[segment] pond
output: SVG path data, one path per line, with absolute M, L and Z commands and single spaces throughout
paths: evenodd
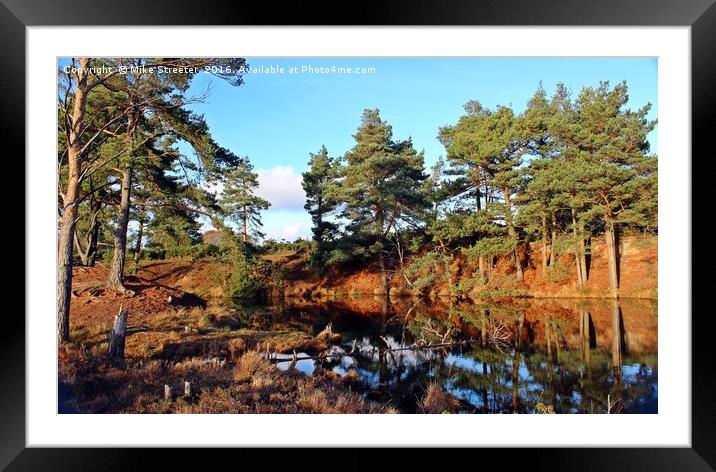
M 463 303 L 375 297 L 361 297 L 319 302 L 293 298 L 268 310 L 257 310 L 251 317 L 251 323 L 270 330 L 272 326 L 291 326 L 315 335 L 330 326 L 331 332 L 339 334 L 333 347 L 319 354 L 295 353 L 275 355 L 273 360 L 280 369 L 297 369 L 309 375 L 317 369 L 328 369 L 342 375 L 351 374 L 356 380 L 354 389 L 372 400 L 388 404 L 405 413 L 417 412 L 419 400 L 431 383 L 436 383 L 460 401 L 460 411 L 464 413 L 658 413 L 657 306 L 656 300 L 558 300 L 518 299 L 505 302 Z

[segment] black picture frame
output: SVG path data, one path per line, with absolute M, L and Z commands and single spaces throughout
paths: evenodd
M 272 3 L 229 0 L 158 0 L 151 2 L 136 0 L 0 0 L 0 54 L 5 68 L 0 75 L 4 112 L 0 114 L 3 142 L 16 144 L 15 156 L 25 155 L 26 26 L 135 25 L 438 25 L 652 26 L 691 26 L 692 128 L 692 156 L 713 156 L 710 140 L 716 126 L 716 8 L 713 0 L 670 1 L 666 0 L 452 0 L 437 2 L 426 0 L 403 0 L 383 3 L 361 2 L 352 8 L 319 2 Z M 716 424 L 716 377 L 713 364 L 715 354 L 709 310 L 692 316 L 692 448 L 636 448 L 522 449 L 493 452 L 498 457 L 509 455 L 509 466 L 547 466 L 552 470 L 713 470 L 716 465 L 716 435 L 712 427 Z M 71 449 L 25 448 L 25 325 L 23 317 L 5 312 L 0 337 L 0 467 L 9 470 L 126 470 L 138 465 L 150 464 L 148 455 L 162 454 L 163 468 L 181 466 L 184 471 L 192 462 L 221 459 L 237 460 L 237 453 L 229 450 L 213 452 L 173 449 L 169 453 L 146 449 L 127 452 L 121 449 Z M 315 453 L 294 450 L 284 454 L 270 454 L 267 463 L 282 460 L 309 465 L 316 460 Z M 397 458 L 401 467 L 407 467 L 420 456 L 410 452 Z M 357 468 L 362 460 L 344 460 L 356 452 L 342 452 L 344 467 Z M 17 157 L 18 175 L 25 174 L 23 161 Z M 683 316 L 687 321 L 689 313 L 666 313 L 661 316 Z M 694 277 L 693 282 L 697 287 L 703 283 Z M 692 258 L 687 250 L 683 256 Z

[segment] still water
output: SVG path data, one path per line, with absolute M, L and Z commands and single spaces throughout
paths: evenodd
M 657 413 L 658 404 L 657 321 L 656 301 L 644 300 L 543 300 L 527 299 L 489 303 L 456 303 L 365 297 L 335 301 L 317 302 L 293 299 L 262 313 L 254 322 L 269 328 L 273 325 L 297 327 L 315 335 L 330 325 L 333 332 L 340 334 L 340 340 L 329 350 L 318 355 L 297 353 L 297 361 L 292 363 L 292 355 L 281 355 L 276 360 L 280 369 L 294 368 L 310 375 L 318 368 L 331 370 L 343 375 L 350 372 L 357 380 L 355 389 L 370 399 L 391 405 L 402 412 L 414 412 L 428 385 L 434 381 L 459 399 L 463 413 Z

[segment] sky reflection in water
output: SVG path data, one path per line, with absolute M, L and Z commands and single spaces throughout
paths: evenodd
M 551 409 L 557 413 L 658 413 L 657 313 L 656 302 L 647 300 L 597 301 L 563 300 L 522 300 L 505 303 L 430 303 L 368 297 L 321 303 L 295 299 L 270 311 L 268 323 L 299 323 L 308 333 L 317 334 L 329 323 L 342 337 L 340 345 L 332 348 L 330 358 L 299 360 L 294 368 L 309 375 L 317 368 L 328 369 L 343 375 L 352 370 L 358 374 L 359 384 L 355 387 L 369 398 L 390 404 L 404 412 L 415 412 L 418 400 L 431 382 L 436 382 L 462 401 L 461 411 L 467 413 L 532 413 Z M 463 342 L 467 344 L 447 348 L 386 351 L 386 340 L 392 349 L 409 347 L 419 343 Z M 289 369 L 291 362 L 277 362 L 278 368 Z M 508 333 L 507 340 L 493 337 L 498 333 Z M 278 357 L 290 361 L 290 353 Z M 353 348 L 355 340 L 356 353 L 347 355 Z M 298 353 L 299 358 L 308 354 Z

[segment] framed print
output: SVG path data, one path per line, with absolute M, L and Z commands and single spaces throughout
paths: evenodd
M 164 454 L 146 447 L 445 447 L 514 448 L 517 461 L 566 469 L 713 470 L 713 369 L 708 316 L 691 316 L 692 280 L 692 239 L 692 207 L 692 156 L 706 156 L 707 134 L 714 125 L 713 60 L 715 9 L 711 1 L 598 3 L 545 2 L 380 4 L 341 18 L 299 9 L 226 2 L 151 4 L 116 2 L 99 7 L 85 0 L 25 3 L 2 0 L 6 100 L 3 128 L 25 158 L 25 321 L 6 316 L 0 463 L 10 471 L 33 468 L 132 467 L 159 453 L 169 466 L 186 466 L 203 452 Z M 128 456 L 124 448 L 145 448 Z

